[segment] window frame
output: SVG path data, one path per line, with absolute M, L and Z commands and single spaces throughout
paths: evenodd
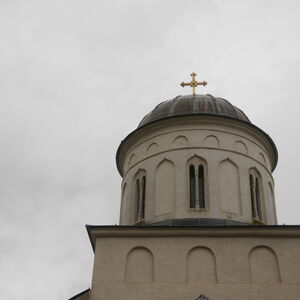
M 187 181 L 186 186 L 186 209 L 189 211 L 208 211 L 209 209 L 209 195 L 208 190 L 209 192 L 208 177 L 208 169 L 207 164 L 205 160 L 195 155 L 187 161 L 186 166 L 186 177 Z M 195 184 L 195 207 L 191 207 L 191 191 L 190 170 L 191 166 L 193 166 L 194 170 Z M 199 170 L 202 165 L 203 169 L 203 191 L 204 201 L 201 202 L 205 202 L 204 203 L 204 207 L 200 207 L 200 200 L 199 177 Z
M 143 222 L 145 218 L 146 207 L 147 181 L 146 171 L 144 170 L 139 170 L 134 177 L 132 187 L 133 185 L 133 198 L 132 196 L 133 207 L 132 212 L 133 216 L 132 216 L 134 224 L 138 224 Z
M 251 217 L 254 223 L 262 223 L 264 224 L 266 219 L 264 207 L 264 200 L 263 185 L 262 178 L 259 172 L 254 168 L 251 168 L 249 172 L 249 181 L 250 197 L 251 213 Z

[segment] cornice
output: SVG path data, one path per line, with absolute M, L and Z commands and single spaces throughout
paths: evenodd
M 258 226 L 254 225 L 230 226 L 108 226 L 86 225 L 86 228 L 94 251 L 95 249 L 96 238 L 121 237 L 196 237 L 260 237 L 283 238 L 288 238 L 292 237 L 296 238 L 300 238 L 300 225 L 270 225 Z

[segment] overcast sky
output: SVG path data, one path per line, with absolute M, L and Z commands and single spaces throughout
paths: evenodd
M 51 0 L 0 0 L 0 253 L 0 290 L 2 300 L 64 300 L 90 287 L 92 273 L 93 255 L 84 224 L 118 224 L 121 180 L 115 165 L 115 152 L 121 140 L 137 126 L 142 117 L 161 101 L 192 92 L 179 86 L 179 82 L 189 80 L 192 70 L 198 74 L 197 80 L 207 80 L 208 86 L 198 88 L 198 93 L 208 93 L 225 98 L 245 112 L 253 123 L 272 136 L 279 150 L 279 163 L 274 173 L 277 208 L 279 224 L 300 224 L 298 197 L 300 159 L 299 127 L 300 123 L 300 40 L 299 0 L 256 0 L 207 0 L 163 1 L 117 0 L 105 1 Z

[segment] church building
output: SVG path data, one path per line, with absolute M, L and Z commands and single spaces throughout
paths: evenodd
M 221 300 L 283 299 L 300 300 L 300 226 L 277 225 L 273 172 L 276 167 L 278 156 L 276 147 L 270 136 L 251 122 L 245 113 L 225 99 L 206 94 L 195 94 L 196 85 L 206 85 L 206 82 L 196 82 L 196 73 L 191 73 L 192 81 L 180 85 L 192 87 L 194 93 L 162 102 L 143 118 L 137 128 L 122 141 L 117 151 L 116 158 L 117 169 L 122 177 L 120 226 L 86 226 L 95 255 L 91 288 L 71 298 L 81 300 L 136 300 L 194 300 L 198 299 Z

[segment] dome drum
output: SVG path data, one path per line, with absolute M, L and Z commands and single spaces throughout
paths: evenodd
M 138 128 L 127 137 L 121 144 L 117 153 L 117 161 L 118 169 L 123 176 L 120 225 L 146 225 L 176 219 L 213 219 L 226 221 L 238 224 L 252 224 L 254 219 L 258 222 L 268 224 L 277 224 L 273 192 L 274 182 L 271 174 L 276 165 L 277 159 L 277 153 L 275 145 L 268 135 L 251 123 L 245 114 L 225 100 L 208 95 L 202 96 L 191 96 L 177 97 L 171 101 L 166 101 L 159 105 L 143 119 Z M 250 185 L 250 176 L 252 181 Z

